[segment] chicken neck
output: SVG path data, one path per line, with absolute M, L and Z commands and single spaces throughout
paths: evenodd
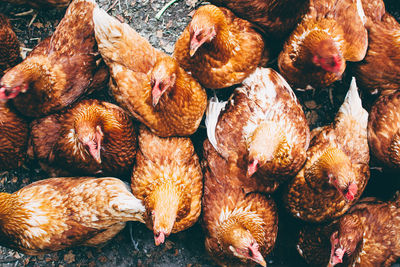
M 220 223 L 217 233 L 218 242 L 226 252 L 243 260 L 251 260 L 258 263 L 264 267 L 266 264 L 260 250 L 264 244 L 264 231 L 262 227 L 263 222 L 256 214 L 249 212 L 242 212 L 230 215 L 227 219 Z
M 277 123 L 273 122 L 264 122 L 258 126 L 249 140 L 249 160 L 248 171 L 247 173 L 249 177 L 257 171 L 258 167 L 262 168 L 269 164 L 273 164 L 279 167 L 284 167 L 290 163 L 289 152 L 290 148 L 283 130 Z
M 180 188 L 171 181 L 166 181 L 164 184 L 156 185 L 154 190 L 146 199 L 146 205 L 151 211 L 153 223 L 153 229 L 155 241 L 155 244 L 158 245 L 164 242 L 165 238 L 169 236 L 172 231 L 174 225 L 177 217 L 180 205 L 183 192 Z
M 343 195 L 347 196 L 345 192 L 349 191 L 353 198 L 357 190 L 357 186 L 354 179 L 356 177 L 353 171 L 350 159 L 343 151 L 335 147 L 330 147 L 325 150 L 322 153 L 316 161 L 310 167 L 306 168 L 304 175 L 307 182 L 314 190 L 326 193 L 326 184 L 332 188 L 332 192 L 336 192 L 336 196 Z

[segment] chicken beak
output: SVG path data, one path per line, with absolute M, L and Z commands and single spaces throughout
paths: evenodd
M 190 57 L 193 57 L 196 52 L 201 45 L 205 42 L 205 38 L 203 38 L 200 40 L 198 40 L 196 35 L 194 35 L 190 43 L 190 48 L 189 53 Z
M 259 160 L 255 159 L 248 165 L 247 173 L 247 177 L 249 177 L 253 176 L 253 174 L 257 171 L 258 165 L 258 161 Z
M 267 264 L 261 253 L 259 252 L 258 248 L 251 247 L 249 248 L 252 252 L 252 256 L 253 255 L 250 259 L 264 267 L 268 266 L 267 265 Z

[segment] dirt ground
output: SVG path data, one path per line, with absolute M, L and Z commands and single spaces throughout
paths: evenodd
M 153 234 L 144 225 L 137 223 L 130 223 L 117 237 L 101 248 L 75 248 L 41 256 L 28 256 L 0 246 L 0 266 L 90 266 L 184 266 L 188 267 L 201 266 L 215 266 L 204 250 L 204 239 L 202 230 L 199 223 L 190 229 L 170 236 L 164 245 L 158 247 L 154 245 Z M 156 13 L 169 1 L 161 0 L 96 0 L 100 6 L 119 19 L 128 23 L 141 34 L 150 40 L 153 45 L 171 54 L 176 40 L 190 19 L 190 13 L 200 4 L 201 0 L 179 0 L 169 8 L 158 21 L 155 17 Z M 32 48 L 42 40 L 53 32 L 66 10 L 39 10 L 36 18 L 32 25 L 27 27 L 33 15 L 17 16 L 18 13 L 30 10 L 29 6 L 16 6 L 0 1 L 0 12 L 4 13 L 10 18 L 23 48 Z M 307 92 L 296 92 L 304 108 L 308 120 L 312 128 L 331 122 L 348 89 L 350 77 L 347 73 L 341 81 L 335 84 L 333 94 L 333 105 L 330 101 L 327 89 L 314 94 Z M 275 250 L 266 258 L 269 266 L 306 266 L 296 251 L 294 246 L 299 223 L 281 211 L 280 216 L 278 240 Z M 0 173 L 0 191 L 13 192 L 34 181 L 46 178 L 46 174 L 39 169 L 35 164 L 28 164 L 26 168 Z M 365 194 L 387 198 L 396 190 L 400 188 L 395 174 L 387 172 L 382 173 L 372 170 L 371 179 Z M 400 19 L 400 0 L 386 0 L 388 10 Z M 201 151 L 201 145 L 205 137 L 205 130 L 201 128 L 192 138 L 198 151 Z M 365 103 L 367 107 L 373 102 L 373 98 L 365 96 Z M 280 190 L 274 194 L 275 198 L 280 206 Z M 392 184 L 388 189 L 387 184 Z M 133 239 L 138 245 L 134 245 Z

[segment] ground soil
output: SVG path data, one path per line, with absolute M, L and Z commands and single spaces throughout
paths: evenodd
M 206 253 L 204 247 L 204 236 L 199 223 L 190 229 L 170 236 L 164 245 L 158 247 L 154 245 L 153 234 L 144 225 L 137 223 L 130 223 L 117 237 L 101 248 L 74 248 L 41 256 L 28 256 L 0 246 L 0 266 L 102 266 L 184 266 L 188 267 L 201 266 L 214 266 L 213 262 Z M 128 23 L 141 34 L 150 40 L 154 46 L 170 54 L 172 53 L 175 41 L 190 20 L 190 13 L 202 2 L 197 0 L 179 0 L 169 8 L 158 21 L 155 17 L 156 13 L 166 4 L 166 0 L 97 0 L 100 6 L 119 19 Z M 22 46 L 26 48 L 32 48 L 47 36 L 51 35 L 66 10 L 43 9 L 38 11 L 37 17 L 31 26 L 28 25 L 34 13 L 24 16 L 17 16 L 18 13 L 30 10 L 30 6 L 17 6 L 5 3 L 0 0 L 0 12 L 5 13 L 11 20 Z M 343 99 L 349 85 L 350 75 L 346 74 L 342 81 L 337 82 L 333 87 L 333 104 L 329 99 L 328 89 L 314 93 L 310 92 L 296 92 L 312 128 L 331 122 Z M 299 223 L 283 212 L 280 215 L 278 241 L 275 249 L 267 258 L 268 266 L 306 266 L 295 250 L 295 244 Z M 0 191 L 13 192 L 34 181 L 48 177 L 36 164 L 28 164 L 24 167 L 13 171 L 0 173 Z M 398 175 L 388 172 L 382 173 L 372 170 L 370 183 L 365 194 L 386 198 L 399 188 L 399 182 L 395 179 Z M 192 138 L 198 151 L 201 152 L 201 145 L 205 137 L 205 130 L 201 128 Z M 390 12 L 399 18 L 400 4 L 398 0 L 385 1 Z M 366 107 L 374 100 L 371 96 L 365 96 Z M 280 206 L 280 190 L 274 195 Z

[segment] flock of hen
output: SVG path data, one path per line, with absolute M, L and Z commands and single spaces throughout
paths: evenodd
M 385 166 L 400 169 L 400 24 L 385 11 L 383 0 L 264 0 L 210 1 L 227 8 L 210 5 L 201 6 L 177 41 L 172 57 L 156 49 L 128 25 L 109 15 L 92 0 L 73 0 L 52 36 L 42 40 L 22 62 L 19 55 L 19 43 L 7 19 L 0 15 L 0 98 L 4 100 L 0 106 L 0 169 L 7 170 L 22 165 L 26 158 L 37 160 L 52 178 L 35 182 L 12 194 L 0 193 L 0 244 L 33 255 L 54 251 L 77 245 L 96 246 L 108 241 L 124 228 L 126 221 L 140 221 L 153 231 L 156 245 L 162 244 L 167 236 L 191 227 L 201 216 L 206 236 L 205 248 L 220 266 L 266 265 L 264 258 L 274 247 L 278 229 L 277 207 L 269 194 L 281 186 L 285 187 L 282 197 L 287 209 L 294 217 L 310 223 L 301 230 L 297 248 L 306 261 L 314 265 L 389 266 L 400 257 L 400 198 L 396 195 L 389 203 L 370 198 L 359 200 L 368 181 L 370 153 Z M 310 131 L 302 108 L 290 87 L 319 90 L 342 78 L 347 61 L 353 61 L 350 71 L 353 76 L 349 91 L 332 124 Z M 204 144 L 201 164 L 189 136 L 196 132 L 205 112 L 208 138 Z M 363 89 L 378 93 L 379 97 L 369 112 L 363 109 L 355 79 Z M 229 100 L 221 103 L 215 96 L 207 103 L 206 89 L 222 89 L 233 85 L 237 86 Z M 94 99 L 94 93 L 108 89 L 118 105 Z M 130 188 L 118 178 L 76 177 L 59 176 L 131 176 Z M 67 6 L 70 1 L 36 1 L 35 5 Z M 278 72 L 265 66 L 278 51 Z

